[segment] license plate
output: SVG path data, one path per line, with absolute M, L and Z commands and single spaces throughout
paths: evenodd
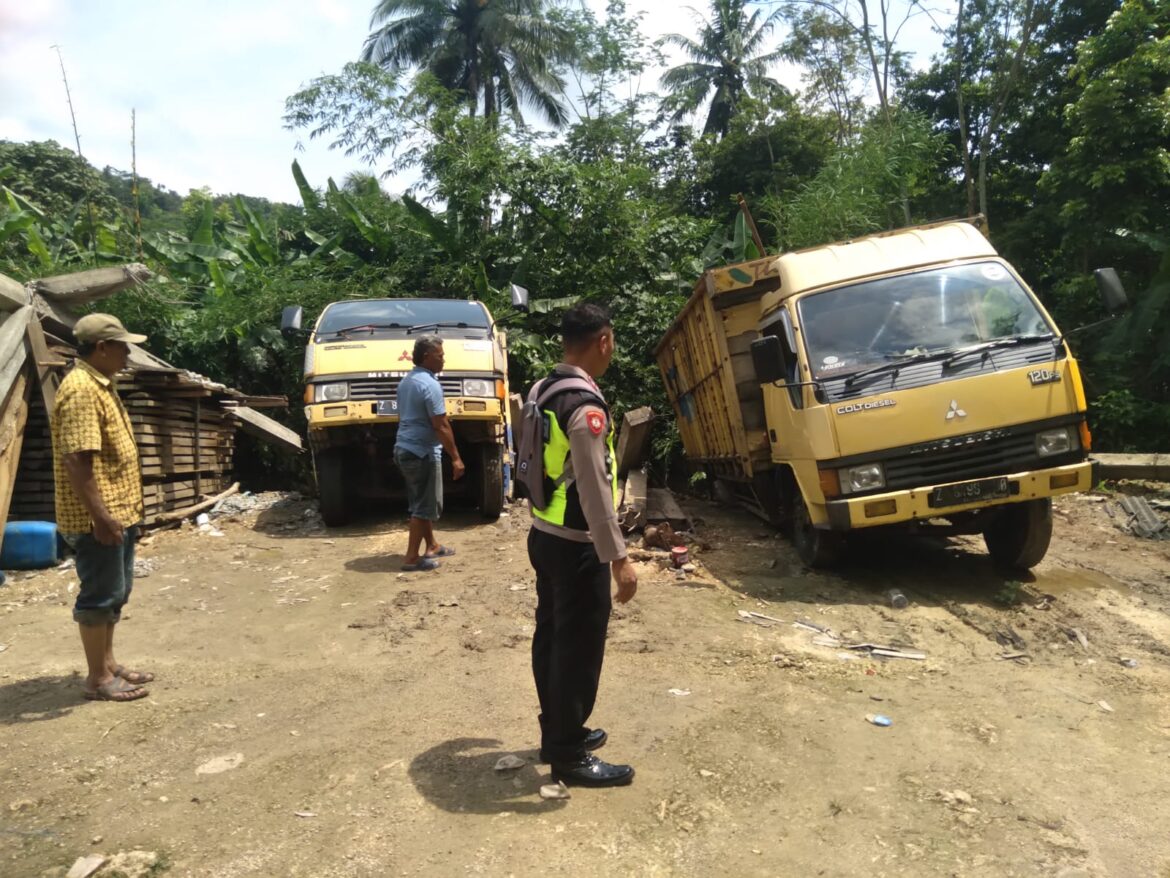
M 379 416 L 388 416 L 392 415 L 396 416 L 398 413 L 397 399 L 392 400 L 382 400 L 377 402 L 376 414 Z
M 1009 497 L 1009 480 L 1004 477 L 973 481 L 938 487 L 932 491 L 928 501 L 930 506 L 935 508 L 959 505 L 990 499 Z

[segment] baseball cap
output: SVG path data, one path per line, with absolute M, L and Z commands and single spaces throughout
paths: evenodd
M 129 333 L 118 318 L 110 314 L 94 313 L 81 317 L 73 327 L 73 333 L 78 342 L 85 344 L 90 344 L 110 340 L 139 344 L 148 340 L 145 335 Z

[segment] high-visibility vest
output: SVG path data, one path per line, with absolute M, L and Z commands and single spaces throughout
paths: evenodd
M 543 510 L 532 508 L 533 515 L 554 525 L 581 530 L 588 529 L 576 492 L 570 490 L 573 482 L 565 480 L 565 472 L 570 452 L 570 439 L 562 428 L 556 412 L 547 408 L 544 412 L 546 428 L 543 450 L 543 460 L 546 477 L 551 479 L 555 487 L 548 503 Z M 605 472 L 611 484 L 614 509 L 618 509 L 620 501 L 614 444 L 614 430 L 612 417 L 607 414 L 609 427 L 606 438 Z

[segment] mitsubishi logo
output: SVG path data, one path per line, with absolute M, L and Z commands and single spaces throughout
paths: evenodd
M 412 361 L 412 355 L 409 350 L 404 350 L 400 357 L 398 358 L 398 362 L 408 361 Z
M 956 400 L 952 400 L 945 417 L 948 421 L 957 417 L 960 418 L 965 418 L 968 414 L 959 406 Z

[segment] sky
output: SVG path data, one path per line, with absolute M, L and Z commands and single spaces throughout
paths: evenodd
M 368 29 L 373 0 L 104 0 L 0 0 L 0 139 L 20 141 L 51 139 L 72 149 L 75 144 L 57 52 L 51 47 L 60 46 L 85 157 L 95 166 L 131 170 L 130 114 L 136 110 L 137 173 L 181 194 L 206 185 L 218 194 L 243 193 L 291 203 L 300 201 L 289 167 L 296 157 L 311 184 L 321 188 L 329 176 L 340 182 L 350 171 L 371 169 L 301 132 L 285 131 L 282 121 L 284 100 L 316 76 L 333 73 L 357 58 Z M 651 38 L 668 32 L 695 33 L 688 7 L 665 0 L 628 0 L 628 10 L 644 12 L 643 29 Z M 923 20 L 908 31 L 908 45 L 920 45 L 919 63 L 924 63 L 937 41 Z M 796 70 L 779 69 L 776 77 L 791 87 L 799 86 Z M 658 74 L 651 74 L 641 89 L 655 89 Z M 587 0 L 600 13 L 604 0 Z M 391 179 L 385 188 L 399 189 Z

